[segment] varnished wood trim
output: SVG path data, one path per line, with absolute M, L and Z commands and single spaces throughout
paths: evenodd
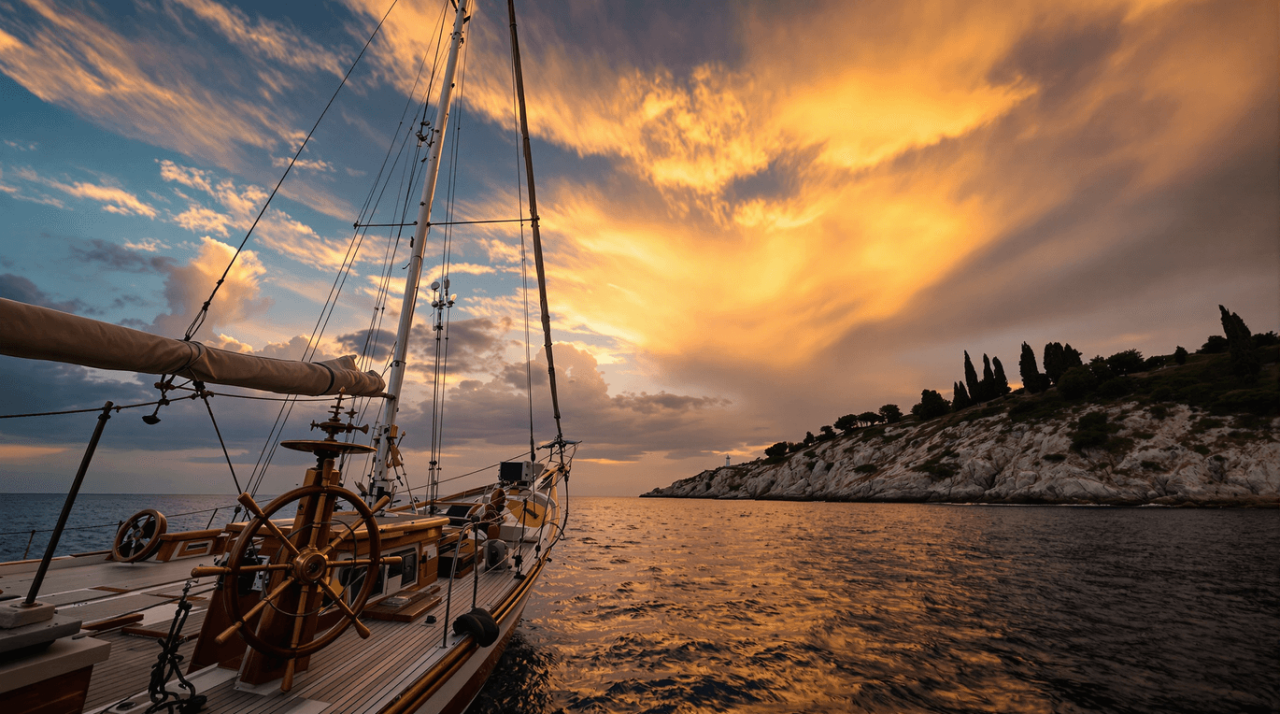
M 399 699 L 392 702 L 382 709 L 380 714 L 404 714 L 415 711 L 426 703 L 470 657 L 479 648 L 473 638 L 468 640 L 458 646 L 402 693 Z M 495 609 L 494 617 L 500 624 L 513 614 L 515 606 L 536 581 L 546 561 L 545 559 L 540 560 L 536 569 L 528 573 L 524 581 Z M 447 629 L 450 623 L 444 623 Z

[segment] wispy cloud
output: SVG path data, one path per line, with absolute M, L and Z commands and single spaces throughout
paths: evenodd
M 188 202 L 188 209 L 171 217 L 174 223 L 195 233 L 210 233 L 226 238 L 234 231 L 246 231 L 251 226 L 268 194 L 262 188 L 252 185 L 240 185 L 228 178 L 222 178 L 209 171 L 178 164 L 166 159 L 159 162 L 161 179 L 196 190 L 214 201 L 221 210 L 216 210 L 185 194 L 178 194 Z M 346 241 L 322 238 L 312 227 L 281 210 L 272 208 L 264 216 L 254 232 L 259 243 L 277 253 L 326 270 L 340 267 L 347 258 Z
M 119 133 L 227 166 L 242 165 L 244 158 L 239 153 L 244 146 L 272 149 L 286 131 L 275 113 L 235 95 L 220 94 L 187 72 L 183 47 L 161 46 L 161 39 L 144 36 L 127 37 L 88 11 L 50 4 L 41 0 L 24 0 L 25 12 L 6 12 L 0 20 L 0 69 L 42 100 L 63 106 Z
M 96 184 L 80 181 L 68 183 L 42 175 L 29 168 L 20 168 L 12 173 L 20 179 L 54 189 L 74 198 L 86 199 L 100 203 L 102 210 L 120 215 L 134 215 L 155 218 L 158 213 L 156 209 L 133 194 L 117 186 Z
M 270 61 L 301 69 L 316 69 L 341 77 L 345 71 L 348 60 L 307 37 L 290 25 L 261 18 L 252 19 L 238 8 L 226 6 L 211 0 L 173 0 L 174 4 L 189 11 L 243 51 Z

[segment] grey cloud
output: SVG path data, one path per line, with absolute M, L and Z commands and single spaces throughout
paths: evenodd
M 512 319 L 473 318 L 462 320 L 454 320 L 449 326 L 447 332 L 447 345 L 442 340 L 441 347 L 447 349 L 448 370 L 449 374 L 490 374 L 502 371 L 506 365 L 501 354 L 507 345 L 501 336 L 511 329 Z M 416 355 L 413 368 L 420 371 L 431 371 L 435 366 L 436 332 L 428 321 L 414 325 L 410 339 L 410 349 Z
M 728 400 L 670 394 L 620 394 L 612 397 L 594 358 L 566 344 L 556 348 L 559 394 L 567 438 L 584 440 L 581 456 L 626 461 L 636 460 L 647 453 L 665 454 L 672 458 L 712 454 L 739 443 L 738 420 L 725 409 Z M 523 365 L 508 365 L 504 371 L 488 381 L 467 380 L 451 387 L 446 395 L 445 444 L 485 443 L 517 450 L 529 439 L 529 401 L 524 389 Z M 534 430 L 539 439 L 547 439 L 555 430 L 546 389 L 537 389 L 534 398 Z M 430 403 L 425 403 L 401 419 L 407 430 L 417 434 L 430 434 Z M 533 374 L 546 374 L 546 359 L 541 352 L 534 364 Z M 709 410 L 721 410 L 722 419 L 706 418 Z
M 100 239 L 92 239 L 82 242 L 74 242 L 69 246 L 72 257 L 85 262 L 99 263 L 111 269 L 130 272 L 149 272 L 163 274 L 175 267 L 176 263 L 172 258 L 129 249 Z
M 59 310 L 64 312 L 90 314 L 96 312 L 80 299 L 75 299 L 67 301 L 57 301 L 42 291 L 29 279 L 13 274 L 0 274 L 0 297 L 28 304 Z
M 337 342 L 350 352 L 363 355 L 368 348 L 370 352 L 370 357 L 376 364 L 385 361 L 388 357 L 395 340 L 395 332 L 381 329 L 375 330 L 366 329 L 336 337 Z

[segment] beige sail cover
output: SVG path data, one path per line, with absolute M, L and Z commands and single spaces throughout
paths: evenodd
M 272 359 L 211 348 L 198 343 L 172 339 L 51 309 L 0 299 L 0 354 L 23 358 L 63 362 L 102 369 L 128 371 L 157 375 L 172 374 L 205 382 L 280 393 L 317 396 L 335 394 L 341 389 L 352 396 L 378 396 L 386 386 L 378 373 L 358 371 L 354 355 L 317 363 Z

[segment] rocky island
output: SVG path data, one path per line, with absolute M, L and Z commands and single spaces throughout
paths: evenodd
M 1018 423 L 1003 413 L 947 425 L 925 422 L 872 429 L 820 443 L 775 462 L 770 459 L 709 470 L 644 495 L 652 497 L 908 502 L 1042 503 L 1055 504 L 1280 505 L 1280 443 L 1273 436 L 1278 425 L 1274 419 L 1261 430 L 1243 431 L 1232 426 L 1233 420 L 1203 416 L 1184 405 L 1169 407 L 1161 418 L 1134 402 L 1116 405 L 1080 407 L 1081 415 L 1098 412 L 1119 428 L 1114 438 L 1131 442 L 1131 448 L 1116 454 L 1104 448 L 1072 450 L 1075 414 L 1037 423 Z
M 1275 335 L 1231 334 L 1239 318 L 1222 309 L 1228 338 L 1213 336 L 1195 356 L 1180 348 L 1173 356 L 1144 359 L 1134 350 L 1084 364 L 1067 344 L 1065 365 L 1059 365 L 1064 349 L 1055 343 L 1046 346 L 1046 373 L 1039 374 L 1029 348 L 1023 344 L 1023 389 L 1000 389 L 1002 366 L 978 380 L 965 355 L 968 388 L 957 381 L 955 399 L 948 401 L 930 389 L 905 419 L 893 404 L 875 413 L 844 417 L 800 443 L 781 442 L 766 450 L 766 458 L 709 470 L 642 495 L 649 497 L 738 499 L 1049 504 L 1280 506 L 1280 396 Z M 1250 350 L 1238 347 L 1248 339 Z

